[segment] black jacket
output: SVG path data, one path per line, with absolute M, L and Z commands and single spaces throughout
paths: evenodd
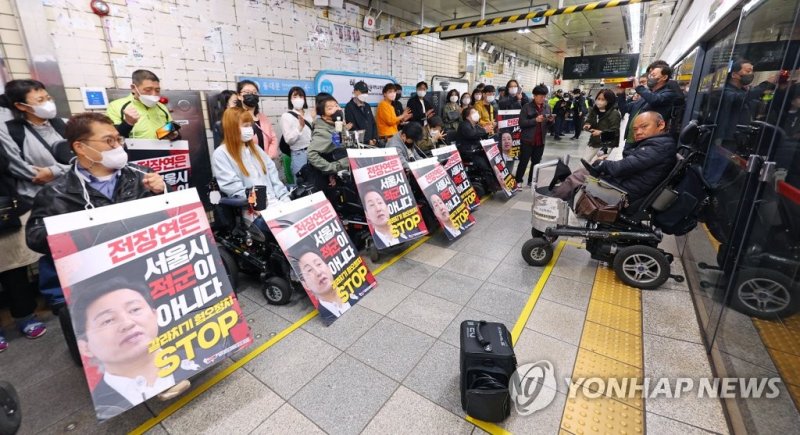
M 477 124 L 473 125 L 471 122 L 464 120 L 459 125 L 455 139 L 458 150 L 466 152 L 474 152 L 481 149 L 480 141 L 487 138 L 487 134 L 483 127 Z
M 571 105 L 570 107 L 574 118 L 575 117 L 580 117 L 584 116 L 588 113 L 588 109 L 586 101 L 584 97 L 580 96 L 578 97 L 573 97 L 571 100 Z M 580 128 L 583 126 L 576 126 L 576 128 Z
M 407 108 L 410 108 L 412 112 L 412 116 L 411 121 L 417 122 L 421 124 L 424 124 L 427 118 L 425 113 L 430 110 L 434 108 L 432 101 L 428 97 L 424 98 L 424 111 L 423 109 L 421 101 L 417 95 L 413 95 L 413 96 L 409 98 L 407 104 Z
M 523 107 L 520 113 L 519 124 L 521 128 L 520 142 L 524 144 L 533 144 L 537 124 L 536 119 L 539 115 L 543 115 L 545 119 L 540 130 L 542 139 L 542 146 L 544 146 L 547 133 L 547 126 L 550 121 L 546 118 L 551 114 L 550 105 L 545 100 L 540 113 L 537 109 L 535 103 L 531 102 Z
M 517 100 L 516 96 L 508 96 L 500 99 L 499 103 L 499 110 L 516 110 L 521 109 L 532 100 L 524 93 L 522 93 L 522 97 L 521 102 Z
M 377 139 L 377 127 L 371 107 L 366 102 L 359 107 L 352 99 L 346 104 L 345 111 L 345 118 L 348 123 L 352 123 L 354 127 L 350 130 L 364 130 L 363 143 L 369 143 L 370 140 Z
M 661 114 L 667 124 L 669 122 L 673 107 L 685 104 L 685 98 L 676 81 L 669 81 L 665 86 L 653 92 L 645 86 L 641 86 L 636 87 L 636 91 L 644 102 L 643 106 L 640 109 L 640 111 L 655 111 Z
M 43 219 L 47 217 L 85 210 L 86 203 L 83 196 L 83 189 L 81 181 L 75 171 L 75 162 L 68 172 L 39 191 L 34 200 L 32 211 L 26 226 L 26 239 L 28 247 L 34 251 L 46 254 L 50 253 L 47 241 L 47 233 Z M 143 185 L 143 174 L 126 166 L 122 169 L 113 194 L 112 201 L 86 183 L 86 187 L 91 202 L 94 207 L 99 207 L 148 197 L 154 195 Z M 149 167 L 136 166 L 140 170 L 147 172 L 153 172 Z
M 597 167 L 605 179 L 628 192 L 628 197 L 631 202 L 646 196 L 665 178 L 676 164 L 677 144 L 670 134 L 661 134 L 641 141 L 634 144 L 623 151 L 623 159 L 616 161 L 604 161 Z

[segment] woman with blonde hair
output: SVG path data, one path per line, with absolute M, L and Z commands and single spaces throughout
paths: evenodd
M 237 106 L 225 110 L 222 121 L 223 142 L 213 153 L 213 165 L 216 178 L 221 192 L 230 197 L 245 198 L 253 188 L 259 189 L 263 188 L 266 192 L 266 203 L 246 208 L 243 213 L 245 218 L 250 220 L 264 232 L 268 231 L 267 226 L 259 212 L 275 205 L 279 202 L 290 202 L 289 192 L 280 180 L 277 168 L 265 151 L 254 142 L 253 115 L 248 111 Z

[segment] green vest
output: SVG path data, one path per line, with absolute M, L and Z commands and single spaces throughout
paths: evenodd
M 126 97 L 112 101 L 108 106 L 106 114 L 112 121 L 116 125 L 124 122 L 123 107 L 127 105 L 126 109 L 132 106 L 136 108 L 140 115 L 139 119 L 133 127 L 129 136 L 130 138 L 157 139 L 156 131 L 172 120 L 172 118 L 166 106 L 160 103 L 155 106 L 148 108 L 131 94 Z

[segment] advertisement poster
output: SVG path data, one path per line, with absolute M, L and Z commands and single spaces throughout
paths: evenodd
M 352 98 L 354 84 L 360 81 L 364 81 L 367 85 L 369 89 L 366 103 L 374 107 L 383 99 L 382 88 L 388 83 L 396 83 L 395 79 L 389 76 L 371 74 L 340 71 L 323 70 L 316 74 L 315 82 L 316 93 L 325 92 L 332 94 L 340 103 L 343 108 Z
M 509 199 L 514 196 L 516 185 L 516 180 L 510 173 L 502 157 L 496 142 L 491 139 L 486 140 L 482 140 L 481 145 L 487 157 L 498 182 L 502 190 Z
M 467 175 L 460 155 L 455 145 L 450 145 L 430 150 L 447 172 L 453 182 L 460 197 L 471 211 L 477 209 L 480 204 L 480 200 Z
M 139 200 L 45 218 L 48 240 L 60 282 L 63 288 L 98 420 L 111 418 L 187 379 L 252 343 L 252 337 L 226 273 L 196 189 L 192 188 Z
M 519 123 L 520 110 L 500 110 L 497 117 L 500 146 L 504 158 L 507 162 L 517 159 L 519 155 L 521 143 L 521 130 Z
M 289 261 L 294 271 L 298 275 L 312 302 L 319 312 L 324 324 L 330 325 L 377 285 L 374 277 L 347 234 L 333 207 L 321 191 L 312 195 L 297 199 L 269 210 L 264 216 L 267 223 Z
M 434 156 L 430 158 L 411 162 L 409 166 L 419 186 L 430 205 L 433 212 L 449 240 L 454 240 L 460 236 L 476 222 L 466 204 L 458 193 L 455 185 L 446 171 Z
M 189 143 L 185 140 L 172 141 L 149 139 L 126 139 L 126 146 L 130 163 L 148 167 L 163 176 L 164 180 L 170 187 L 170 191 L 189 189 L 189 183 L 191 170 L 190 166 Z
M 395 148 L 385 149 L 347 149 L 354 178 L 365 212 L 366 217 L 375 245 L 379 249 L 383 249 L 422 237 L 428 232 Z

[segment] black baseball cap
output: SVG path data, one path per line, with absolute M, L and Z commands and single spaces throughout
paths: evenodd
M 369 88 L 367 84 L 363 81 L 360 81 L 354 84 L 354 90 L 358 91 L 362 93 L 369 93 Z

